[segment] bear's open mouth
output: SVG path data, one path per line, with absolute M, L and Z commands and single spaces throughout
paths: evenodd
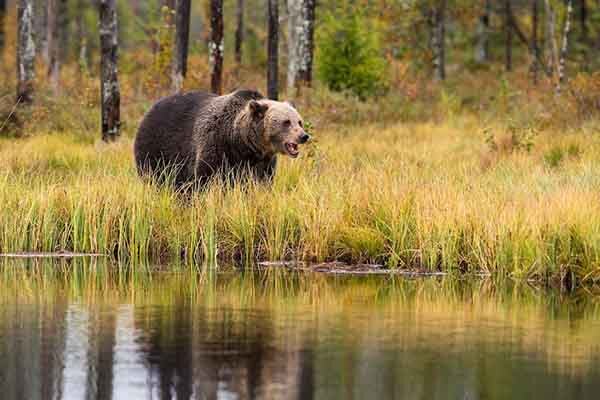
M 296 143 L 288 142 L 284 144 L 286 145 L 285 146 L 286 150 L 289 155 L 294 158 L 297 157 L 299 153 L 298 146 Z

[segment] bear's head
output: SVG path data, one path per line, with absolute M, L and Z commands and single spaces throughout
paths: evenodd
M 311 138 L 304 129 L 304 124 L 303 119 L 291 103 L 262 99 L 264 100 L 250 100 L 245 111 L 256 128 L 257 140 L 265 153 L 270 154 L 283 154 L 295 158 L 299 155 L 299 145 L 307 142 Z

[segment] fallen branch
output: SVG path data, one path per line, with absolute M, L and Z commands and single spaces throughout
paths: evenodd
M 19 97 L 11 110 L 9 114 L 3 123 L 0 127 L 0 135 L 7 124 L 8 122 L 14 114 L 14 111 L 15 113 L 17 107 L 21 101 L 21 97 Z

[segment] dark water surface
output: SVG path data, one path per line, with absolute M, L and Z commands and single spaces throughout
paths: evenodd
M 188 272 L 155 274 L 139 273 L 86 263 L 39 264 L 24 262 L 4 264 L 0 270 L 0 399 L 382 399 L 600 399 L 600 311 L 597 297 L 587 292 L 564 298 L 558 293 L 527 287 L 499 287 L 490 282 L 477 280 L 460 282 L 449 278 L 414 280 L 385 277 L 328 277 L 287 272 L 203 275 Z

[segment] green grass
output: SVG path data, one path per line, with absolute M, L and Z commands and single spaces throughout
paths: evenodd
M 335 260 L 384 264 L 391 268 L 409 268 L 456 273 L 486 272 L 495 276 L 560 282 L 571 278 L 591 284 L 600 278 L 600 140 L 583 128 L 562 132 L 544 129 L 537 133 L 530 152 L 502 138 L 515 133 L 501 123 L 486 127 L 499 145 L 487 145 L 478 119 L 466 116 L 450 118 L 443 123 L 417 123 L 328 127 L 317 132 L 316 139 L 298 160 L 282 159 L 273 186 L 255 184 L 229 189 L 217 183 L 204 192 L 185 199 L 166 187 L 155 186 L 138 179 L 132 157 L 132 139 L 128 136 L 111 145 L 88 139 L 92 132 L 44 133 L 21 139 L 0 139 L 0 252 L 64 250 L 101 253 L 136 264 L 173 262 L 189 266 L 232 261 L 246 266 L 257 260 L 294 259 L 315 262 Z M 566 149 L 559 163 L 553 161 L 556 148 Z

